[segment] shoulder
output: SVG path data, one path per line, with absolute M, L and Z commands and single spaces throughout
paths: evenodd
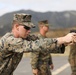
M 14 42 L 18 43 L 16 42 L 22 42 L 24 40 L 21 38 L 15 38 L 13 34 L 9 32 L 10 33 L 6 33 L 2 38 L 3 41 L 4 39 L 4 42 L 11 43 L 16 43 Z
M 43 38 L 43 37 L 41 34 L 37 34 L 37 35 L 39 38 Z
M 11 34 L 12 33 L 7 33 L 3 36 L 2 36 L 0 40 L 4 40 L 8 39 L 9 36 L 10 38 Z
M 31 40 L 34 41 L 40 38 L 37 37 L 39 36 L 32 34 L 34 35 L 29 35 L 26 39 L 26 40 L 31 41 Z

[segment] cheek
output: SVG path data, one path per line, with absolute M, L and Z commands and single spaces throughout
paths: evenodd
M 47 30 L 50 28 L 46 27 L 46 31 Z
M 19 27 L 19 32 L 25 32 L 25 29 L 21 27 L 20 29 Z
M 46 30 L 48 31 L 50 29 L 47 28 Z
M 45 28 L 44 26 L 44 30 L 47 30 L 46 26 Z
M 25 31 L 23 28 L 19 28 L 18 31 L 20 35 L 23 35 Z
M 48 31 L 48 28 L 45 28 L 45 31 Z

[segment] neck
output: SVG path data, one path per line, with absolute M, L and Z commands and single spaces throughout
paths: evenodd
M 15 38 L 19 38 L 19 37 L 16 31 L 14 30 L 12 30 L 12 32 Z
M 41 30 L 40 29 L 40 34 L 45 37 L 46 36 L 46 32 L 45 32 Z

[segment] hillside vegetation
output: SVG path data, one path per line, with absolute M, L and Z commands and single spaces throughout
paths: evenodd
M 42 20 L 46 20 L 46 18 L 49 22 L 51 30 L 52 29 L 54 30 L 52 31 L 50 32 L 53 33 L 54 31 L 54 34 L 52 34 L 51 33 L 52 36 L 56 34 L 55 33 L 56 31 L 56 33 L 59 37 L 60 33 L 62 36 L 61 32 L 61 30 L 63 34 L 63 31 L 68 31 L 66 30 L 68 29 L 65 30 L 65 28 L 73 27 L 76 26 L 76 11 L 71 11 L 57 12 L 50 12 L 52 11 L 44 12 L 38 12 L 30 10 L 18 10 L 20 11 L 16 11 L 4 14 L 5 15 L 0 16 L 0 36 L 4 35 L 6 32 L 11 31 L 12 24 L 13 16 L 15 13 L 25 13 L 33 15 L 32 16 L 32 21 L 36 26 L 36 28 L 31 30 L 33 31 L 31 32 L 38 32 L 38 21 Z
M 47 37 L 60 37 L 65 35 L 69 33 L 71 29 L 72 30 L 76 30 L 76 26 L 74 27 L 68 28 L 64 28 L 54 29 L 50 29 L 48 33 L 47 32 Z M 35 32 L 32 34 L 38 34 L 40 32 Z

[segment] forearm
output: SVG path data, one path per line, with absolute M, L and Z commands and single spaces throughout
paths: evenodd
M 53 51 L 57 52 L 56 48 L 58 45 L 55 39 L 49 39 L 51 38 L 47 39 L 42 39 L 34 41 L 31 41 L 23 40 L 23 42 L 18 40 L 16 40 L 15 39 L 12 44 L 11 42 L 7 44 L 10 44 L 10 47 L 8 47 L 10 51 L 11 50 L 15 52 L 37 52 L 41 50 L 42 50 L 42 47 L 44 51 L 49 51 L 50 48 L 50 53 L 51 52 L 54 53 L 51 51 L 55 50 Z M 15 44 L 14 42 L 15 41 Z M 16 45 L 16 43 L 17 43 L 17 44 Z M 50 47 L 50 46 L 51 46 L 52 47 Z M 55 49 L 52 49 L 53 48 Z
M 57 44 L 60 45 L 66 43 L 65 39 L 63 38 L 65 37 L 59 37 L 61 38 L 57 38 Z
M 24 42 L 24 47 L 26 45 L 25 49 L 27 50 L 25 51 L 37 51 L 42 50 L 43 47 L 44 51 L 47 50 L 48 47 L 50 50 L 50 45 L 51 45 L 56 42 L 56 39 L 47 38 L 45 39 L 41 39 L 34 41 L 29 41 L 31 42 L 27 41 L 29 42 L 25 41 Z M 26 44 L 26 42 L 27 42 L 27 43 Z
M 59 45 L 60 40 L 58 38 L 57 40 L 55 39 L 48 38 L 36 40 L 34 41 L 30 41 L 24 40 L 20 38 L 14 38 L 12 35 L 11 37 L 5 38 L 6 42 L 4 41 L 7 46 L 5 46 L 10 52 L 12 50 L 14 52 L 19 52 L 19 53 L 23 52 L 27 52 L 38 51 L 42 49 L 40 48 L 44 48 L 44 50 L 48 50 L 46 49 L 51 47 L 49 46 L 57 42 Z M 57 41 L 58 39 L 58 43 Z M 63 43 L 63 42 L 62 41 L 62 43 Z
M 35 52 L 31 53 L 31 65 L 32 69 L 37 69 L 38 65 L 39 53 L 40 52 Z
M 76 33 L 68 33 L 66 36 L 57 38 L 57 40 L 59 45 L 64 44 L 70 44 L 68 43 L 76 42 Z

